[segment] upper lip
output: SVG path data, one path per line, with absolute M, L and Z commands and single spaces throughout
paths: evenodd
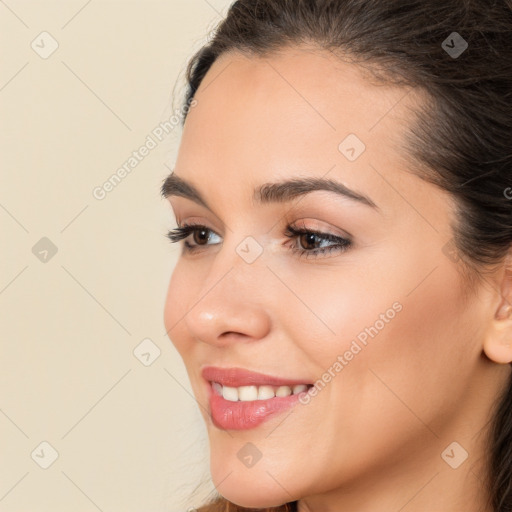
M 224 368 L 208 366 L 202 369 L 201 374 L 205 380 L 219 383 L 224 386 L 237 387 L 251 385 L 292 386 L 300 384 L 311 384 L 307 380 L 293 379 L 288 379 L 264 374 L 237 367 L 229 368 Z

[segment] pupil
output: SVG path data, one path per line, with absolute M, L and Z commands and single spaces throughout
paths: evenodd
M 306 246 L 309 244 L 313 245 L 313 249 L 315 244 L 315 239 L 316 235 L 311 233 L 309 234 L 304 235 L 307 241 Z
M 195 232 L 195 237 L 194 242 L 197 243 L 202 240 L 203 241 L 207 241 L 208 237 L 206 234 L 206 230 L 202 229 L 199 232 L 199 230 Z

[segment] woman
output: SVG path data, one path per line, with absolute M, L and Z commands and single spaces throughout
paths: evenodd
M 172 242 L 184 241 L 170 283 L 163 316 L 168 334 L 183 359 L 208 430 L 212 478 L 219 495 L 201 511 L 288 510 L 319 512 L 506 512 L 512 510 L 512 305 L 512 132 L 511 2 L 504 0 L 241 0 L 234 3 L 210 42 L 194 56 L 188 67 L 187 116 L 174 171 L 161 188 L 173 208 L 178 227 L 167 234 Z

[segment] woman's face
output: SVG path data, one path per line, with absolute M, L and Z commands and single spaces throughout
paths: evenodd
M 208 228 L 186 238 L 192 249 L 181 253 L 170 282 L 164 315 L 169 336 L 183 359 L 208 430 L 213 480 L 222 496 L 248 507 L 277 505 L 303 497 L 321 496 L 344 486 L 347 495 L 363 487 L 376 492 L 381 478 L 402 483 L 409 497 L 419 490 L 417 482 L 448 482 L 455 470 L 443 460 L 442 451 L 455 441 L 467 450 L 486 418 L 490 395 L 477 377 L 487 363 L 482 355 L 485 290 L 465 298 L 467 287 L 451 249 L 453 204 L 449 195 L 409 173 L 404 151 L 399 148 L 419 97 L 402 88 L 371 84 L 356 65 L 342 62 L 330 54 L 295 48 L 264 59 L 233 54 L 217 59 L 202 83 L 186 121 L 174 174 L 197 189 L 205 204 L 195 200 L 181 186 L 169 196 L 178 224 L 199 224 Z M 245 400 L 237 402 L 232 389 L 225 391 L 228 400 L 217 396 L 209 380 L 224 381 L 227 388 L 273 383 L 263 378 L 251 380 L 242 374 L 201 374 L 205 367 L 245 369 L 281 379 L 284 384 L 318 384 L 307 393 L 290 398 L 269 398 L 250 387 L 240 392 Z M 316 190 L 296 195 L 287 193 L 254 193 L 264 184 L 325 178 L 353 192 L 353 197 L 330 190 Z M 287 227 L 323 234 L 288 236 Z M 463 461 L 463 453 L 456 447 L 454 458 Z M 272 401 L 286 404 L 272 412 Z

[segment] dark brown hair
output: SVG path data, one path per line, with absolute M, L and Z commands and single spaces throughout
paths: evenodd
M 187 68 L 187 89 L 185 104 L 189 105 L 207 72 L 218 57 L 226 52 L 240 52 L 250 56 L 264 56 L 289 47 L 307 44 L 345 56 L 369 70 L 380 82 L 408 86 L 424 93 L 425 99 L 405 138 L 404 150 L 410 158 L 412 172 L 452 194 L 457 204 L 457 221 L 453 228 L 453 244 L 467 274 L 479 281 L 490 267 L 501 263 L 512 245 L 512 0 L 238 0 L 231 5 L 226 17 L 215 30 L 210 41 L 193 56 Z M 494 512 L 512 512 L 512 381 L 495 402 L 489 431 L 488 490 Z M 240 512 L 254 510 L 237 506 L 218 496 L 213 502 L 201 508 L 201 512 Z M 262 511 L 270 512 L 292 512 L 297 510 L 297 501 Z

